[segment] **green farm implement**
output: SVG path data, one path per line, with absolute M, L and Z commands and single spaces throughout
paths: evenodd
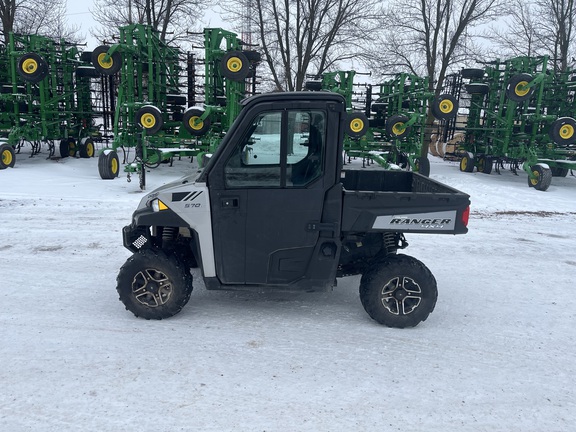
M 471 173 L 475 168 L 480 172 L 488 174 L 508 165 L 515 174 L 520 168 L 528 174 L 528 185 L 542 191 L 547 190 L 554 176 L 566 176 L 570 169 L 576 169 L 576 108 L 575 104 L 576 86 L 571 72 L 556 73 L 548 68 L 548 57 L 519 57 L 507 60 L 490 62 L 482 69 L 463 69 L 461 73 L 466 93 L 460 97 L 469 99 L 469 112 L 463 140 L 460 146 L 460 170 Z
M 58 148 L 61 157 L 73 156 L 90 157 L 95 153 L 94 141 L 99 138 L 99 131 L 95 124 L 95 116 L 91 92 L 91 79 L 98 76 L 88 62 L 83 61 L 81 53 L 75 45 L 36 35 L 17 35 L 10 32 L 8 46 L 1 48 L 1 59 L 0 132 L 3 142 L 0 149 L 0 169 L 13 166 L 15 162 L 15 156 L 26 142 L 32 146 L 32 155 L 39 153 L 43 144 L 49 147 L 49 157 L 53 156 Z
M 348 158 L 361 157 L 364 161 L 375 162 L 386 169 L 410 169 L 428 175 L 430 168 L 428 159 L 420 156 L 425 134 L 429 134 L 431 128 L 426 125 L 428 110 L 431 110 L 435 118 L 445 120 L 454 118 L 458 110 L 457 99 L 447 93 L 435 98 L 429 88 L 428 79 L 409 74 L 398 74 L 393 78 L 378 85 L 366 85 L 364 107 L 353 106 L 353 85 L 354 71 L 324 73 L 320 80 L 307 83 L 307 88 L 311 90 L 326 90 L 342 94 L 347 101 L 348 117 L 346 124 L 347 136 L 344 143 L 344 149 Z
M 188 91 L 186 96 L 182 82 L 184 57 L 180 51 L 160 40 L 158 33 L 148 26 L 140 25 L 130 25 L 120 29 L 119 42 L 111 46 L 100 46 L 91 54 L 94 67 L 103 75 L 118 75 L 118 93 L 113 124 L 114 138 L 111 148 L 104 149 L 99 156 L 99 172 L 102 179 L 110 179 L 118 176 L 120 164 L 118 149 L 123 148 L 125 168 L 129 180 L 132 173 L 138 174 L 141 188 L 145 188 L 145 173 L 147 168 L 153 168 L 175 156 L 196 156 L 201 160 L 203 155 L 215 149 L 240 109 L 240 100 L 246 93 L 245 83 L 247 78 L 254 74 L 255 53 L 241 51 L 241 43 L 234 33 L 218 29 L 208 29 L 204 30 L 205 65 L 204 106 L 197 106 L 193 89 L 195 85 L 195 66 L 191 55 L 186 58 Z M 128 161 L 130 149 L 134 149 L 132 160 Z

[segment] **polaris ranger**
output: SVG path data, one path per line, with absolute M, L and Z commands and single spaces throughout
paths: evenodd
M 177 314 L 188 301 L 192 291 L 191 268 L 199 268 L 207 289 L 326 290 L 334 286 L 338 277 L 361 274 L 360 299 L 367 313 L 377 322 L 393 327 L 411 327 L 426 319 L 433 310 L 437 299 L 436 280 L 426 266 L 414 258 L 396 252 L 408 246 L 403 233 L 466 234 L 470 202 L 468 195 L 414 172 L 343 169 L 343 139 L 348 120 L 344 98 L 337 94 L 325 92 L 295 92 L 257 95 L 243 101 L 241 113 L 203 170 L 161 187 L 144 197 L 133 215 L 131 224 L 123 229 L 124 244 L 133 254 L 122 267 L 117 278 L 120 299 L 131 313 L 147 319 L 163 319 Z

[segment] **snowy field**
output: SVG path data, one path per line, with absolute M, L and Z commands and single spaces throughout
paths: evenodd
M 363 310 L 358 297 L 359 277 L 344 278 L 333 292 L 308 294 L 267 294 L 206 291 L 200 278 L 196 277 L 191 301 L 177 317 L 159 322 L 138 319 L 123 309 L 115 290 L 117 272 L 130 253 L 122 247 L 121 232 L 142 196 L 137 178 L 128 184 L 125 175 L 111 181 L 99 180 L 96 159 L 46 160 L 42 154 L 29 159 L 25 149 L 13 168 L 0 171 L 0 270 L 1 280 L 0 345 L 0 431 L 151 432 L 198 431 L 503 431 L 564 432 L 576 430 L 576 177 L 555 178 L 547 193 L 528 188 L 525 173 L 462 174 L 455 163 L 433 159 L 430 176 L 470 194 L 473 208 L 467 236 L 409 235 L 410 246 L 405 252 L 422 260 L 438 279 L 438 305 L 427 321 L 412 329 L 390 329 L 374 323 Z M 196 166 L 185 160 L 154 170 L 147 175 L 148 190 L 179 177 Z

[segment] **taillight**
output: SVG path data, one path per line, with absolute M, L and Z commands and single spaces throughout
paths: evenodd
M 461 220 L 465 227 L 467 227 L 469 221 L 470 211 L 470 206 L 469 206 L 463 211 Z

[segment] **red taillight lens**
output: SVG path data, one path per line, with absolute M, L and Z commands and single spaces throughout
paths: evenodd
M 463 211 L 462 215 L 462 219 L 461 219 L 464 225 L 465 226 L 467 227 L 469 221 L 470 211 L 470 206 L 469 206 Z

